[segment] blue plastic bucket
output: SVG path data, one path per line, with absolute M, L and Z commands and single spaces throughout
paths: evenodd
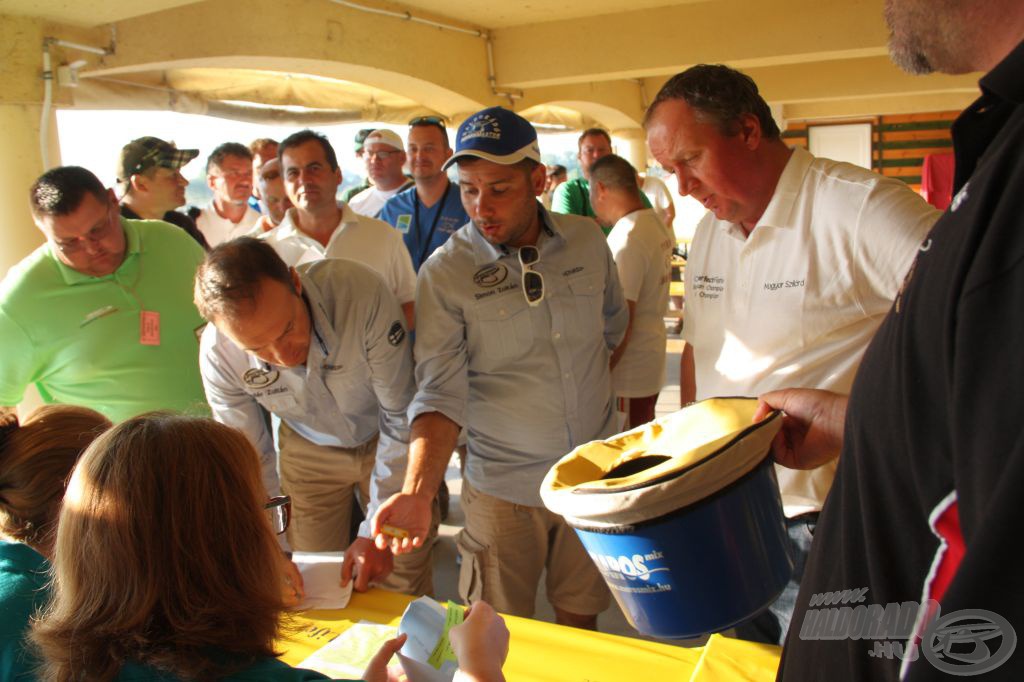
M 670 455 L 627 454 L 627 466 L 617 465 L 601 481 L 602 488 L 567 488 L 552 496 L 548 478 L 542 491 L 547 505 L 562 514 L 577 533 L 629 622 L 641 633 L 662 638 L 690 638 L 727 629 L 749 618 L 774 601 L 790 579 L 792 567 L 780 495 L 771 458 L 766 457 L 769 433 L 751 441 L 752 427 L 731 435 L 694 464 L 673 469 Z M 617 498 L 623 501 L 621 511 L 594 513 L 601 503 Z M 730 460 L 744 460 L 739 474 L 726 481 L 729 470 L 736 471 Z M 666 512 L 674 497 L 686 501 Z M 666 471 L 643 477 L 655 465 Z M 694 501 L 694 487 L 708 491 Z M 641 519 L 649 509 L 656 513 Z

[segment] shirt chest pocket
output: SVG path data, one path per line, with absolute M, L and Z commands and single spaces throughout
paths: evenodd
M 571 277 L 566 280 L 567 285 L 572 297 L 572 308 L 575 313 L 576 330 L 583 334 L 588 336 L 592 334 L 602 335 L 604 330 L 603 302 L 604 298 L 604 279 L 597 273 L 587 273 Z
M 361 405 L 365 401 L 370 381 L 369 371 L 366 365 L 361 363 L 348 363 L 344 366 L 325 371 L 323 377 L 324 384 L 336 403 L 341 409 L 350 408 L 355 411 L 355 406 Z
M 489 300 L 475 303 L 474 314 L 477 324 L 468 326 L 468 341 L 471 352 L 492 359 L 513 359 L 528 353 L 533 343 L 532 324 L 530 310 L 518 290 L 511 295 L 507 295 L 495 300 Z
M 255 396 L 260 405 L 270 412 L 279 416 L 292 418 L 299 414 L 301 410 L 295 395 L 289 390 L 284 392 L 269 394 L 257 395 Z

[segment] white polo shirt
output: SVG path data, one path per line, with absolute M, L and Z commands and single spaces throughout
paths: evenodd
M 211 248 L 221 243 L 238 237 L 246 236 L 253 228 L 261 215 L 251 207 L 246 205 L 246 210 L 241 220 L 235 223 L 218 215 L 212 200 L 202 207 L 201 212 L 195 222 L 197 227 L 203 235 Z
M 407 180 L 400 185 L 390 190 L 385 191 L 373 186 L 362 191 L 350 198 L 348 203 L 355 212 L 362 215 L 377 218 L 388 200 L 413 185 L 411 181 Z
M 675 236 L 659 218 L 654 209 L 644 209 L 628 214 L 617 221 L 606 239 L 613 255 L 626 300 L 636 302 L 630 337 L 625 351 L 612 373 L 613 387 L 617 396 L 631 398 L 652 396 L 660 392 L 665 377 L 666 332 L 663 318 L 668 304 L 672 249 Z
M 398 301 L 403 304 L 415 299 L 416 276 L 408 251 L 405 246 L 401 233 L 385 222 L 359 214 L 343 202 L 338 202 L 342 213 L 339 224 L 329 239 L 326 247 L 299 229 L 296 220 L 296 208 L 289 208 L 279 226 L 261 236 L 271 244 L 286 263 L 291 266 L 322 258 L 345 258 L 362 263 L 377 272 L 384 280 Z
M 940 214 L 900 181 L 879 176 L 857 166 L 812 157 L 806 150 L 795 148 L 766 210 L 747 239 L 739 225 L 719 220 L 709 213 L 699 224 L 691 246 L 686 269 L 686 303 L 684 338 L 693 345 L 698 399 L 715 396 L 750 396 L 785 387 L 821 388 L 848 394 L 864 351 L 889 308 L 920 244 Z M 776 467 L 787 516 L 820 510 L 835 473 L 835 462 L 808 472 Z

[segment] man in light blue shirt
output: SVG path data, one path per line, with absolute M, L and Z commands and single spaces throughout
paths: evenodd
M 447 164 L 457 163 L 462 201 L 472 222 L 459 230 L 421 267 L 417 288 L 417 393 L 409 409 L 412 431 L 410 462 L 402 492 L 383 503 L 372 525 L 379 546 L 385 546 L 384 525 L 404 528 L 410 537 L 391 540 L 392 549 L 399 553 L 415 547 L 429 532 L 430 505 L 461 426 L 467 430 L 468 450 L 462 496 L 467 525 L 456 539 L 462 556 L 460 591 L 463 600 L 488 600 L 499 612 L 532 616 L 539 577 L 547 569 L 547 592 L 559 623 L 596 628 L 596 615 L 610 603 L 606 586 L 569 526 L 543 507 L 538 490 L 547 469 L 577 445 L 613 434 L 615 416 L 609 369 L 609 356 L 623 336 L 628 316 L 614 262 L 602 234 L 590 218 L 549 214 L 536 200 L 546 181 L 534 130 L 526 120 L 498 106 L 477 113 L 459 127 L 456 153 Z
M 380 276 L 362 264 L 343 259 L 325 259 L 290 269 L 266 241 L 244 238 L 222 244 L 210 253 L 196 274 L 195 299 L 201 314 L 210 321 L 201 339 L 200 369 L 214 418 L 245 433 L 260 452 L 268 495 L 279 495 L 281 487 L 292 499 L 293 515 L 288 537 L 293 549 L 307 551 L 347 550 L 343 576 L 345 583 L 357 566 L 356 590 L 365 590 L 371 580 L 383 579 L 393 567 L 390 552 L 373 547 L 366 521 L 350 547 L 348 541 L 352 495 L 357 488 L 367 497 L 368 519 L 380 501 L 399 489 L 405 473 L 409 431 L 405 412 L 414 393 L 411 352 L 400 307 Z M 386 586 L 415 594 L 430 593 L 429 542 L 421 551 L 400 559 Z M 280 484 L 276 451 L 266 412 L 280 417 Z
M 459 189 L 450 182 L 443 165 L 452 154 L 443 120 L 437 117 L 418 117 L 411 121 L 407 144 L 410 171 L 416 186 L 401 192 L 387 201 L 378 217 L 402 233 L 404 242 L 410 254 L 414 269 L 418 272 L 422 263 L 458 229 L 470 221 L 462 204 Z

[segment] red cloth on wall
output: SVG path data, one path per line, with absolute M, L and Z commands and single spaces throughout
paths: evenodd
M 942 154 L 930 154 L 925 156 L 922 168 L 921 193 L 926 201 L 940 210 L 945 210 L 950 204 L 952 197 L 952 189 L 954 173 L 954 156 L 951 152 Z

